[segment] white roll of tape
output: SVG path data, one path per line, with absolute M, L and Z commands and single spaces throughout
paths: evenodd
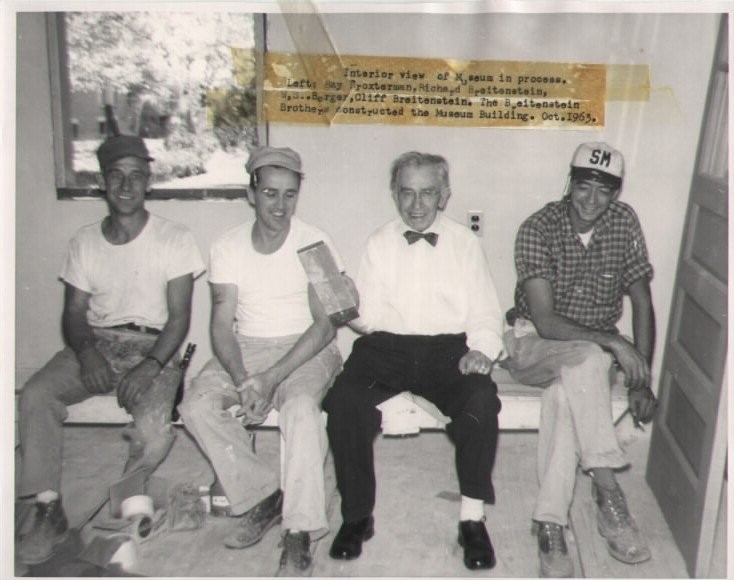
M 126 534 L 114 534 L 107 539 L 111 542 L 115 542 L 119 545 L 110 558 L 109 564 L 117 564 L 125 571 L 131 571 L 136 566 L 138 559 L 138 552 L 137 545 L 134 539 Z
M 151 497 L 146 495 L 137 495 L 126 498 L 121 504 L 121 514 L 124 519 L 130 519 L 136 516 L 142 516 L 144 515 L 152 517 L 155 511 L 153 501 Z

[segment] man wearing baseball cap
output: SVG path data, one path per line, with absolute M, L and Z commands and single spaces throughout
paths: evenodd
M 520 382 L 544 388 L 539 433 L 538 466 L 540 488 L 533 515 L 533 529 L 537 532 L 541 577 L 572 577 L 573 565 L 562 531 L 567 524 L 578 464 L 590 476 L 599 532 L 605 538 L 610 555 L 622 562 L 636 564 L 648 560 L 652 555 L 628 508 L 613 471 L 629 465 L 616 437 L 611 411 L 610 385 L 621 375 L 628 389 L 629 406 L 635 423 L 650 421 L 657 403 L 650 387 L 650 368 L 654 345 L 654 314 L 649 285 L 652 271 L 638 218 L 632 208 L 618 200 L 624 176 L 623 154 L 605 143 L 583 143 L 573 154 L 567 192 L 562 200 L 549 203 L 519 226 L 515 247 L 517 282 L 514 307 L 506 316 L 512 327 L 504 335 L 510 373 Z M 625 294 L 630 296 L 633 312 L 633 338 L 632 342 L 616 331 Z
M 117 134 L 103 141 L 97 152 L 101 171 L 100 188 L 104 191 L 109 213 L 102 221 L 81 228 L 71 241 L 60 275 L 66 289 L 62 325 L 66 346 L 26 383 L 19 398 L 20 470 L 20 496 L 36 502 L 35 518 L 30 531 L 21 537 L 17 557 L 26 564 L 38 564 L 48 559 L 67 535 L 68 523 L 61 504 L 62 424 L 67 415 L 66 405 L 81 402 L 94 395 L 115 392 L 118 403 L 132 415 L 134 422 L 123 434 L 129 441 L 129 457 L 124 471 L 143 470 L 149 475 L 167 455 L 175 435 L 169 420 L 180 377 L 178 350 L 188 331 L 194 278 L 205 269 L 194 238 L 186 227 L 151 214 L 145 207 L 145 196 L 149 189 L 151 157 L 142 138 Z
M 211 247 L 209 280 L 212 298 L 211 336 L 215 357 L 207 363 L 190 387 L 180 409 L 186 425 L 210 460 L 229 503 L 231 515 L 238 519 L 237 528 L 224 540 L 228 548 L 245 548 L 260 541 L 268 529 L 282 521 L 284 536 L 279 575 L 293 576 L 308 575 L 312 567 L 311 542 L 328 533 L 323 472 L 328 443 L 321 413 L 321 401 L 343 362 L 335 342 L 336 330 L 317 297 L 296 254 L 299 249 L 322 240 L 330 248 L 341 270 L 341 259 L 328 235 L 294 216 L 303 177 L 300 156 L 290 148 L 263 147 L 252 152 L 245 167 L 251 178 L 247 197 L 255 212 L 254 218 L 225 232 Z M 274 406 L 279 412 L 279 426 L 284 440 L 281 476 L 251 449 L 239 419 L 223 411 L 238 404 L 247 424 L 261 423 Z

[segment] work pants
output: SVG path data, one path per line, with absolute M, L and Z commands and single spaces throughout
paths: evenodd
M 533 519 L 567 526 L 569 509 L 572 501 L 578 464 L 584 471 L 596 468 L 621 468 L 628 463 L 617 439 L 612 417 L 611 387 L 617 374 L 612 355 L 602 350 L 597 344 L 587 341 L 560 341 L 541 338 L 530 321 L 519 319 L 513 328 L 505 333 L 504 340 L 509 360 L 509 369 L 514 378 L 522 383 L 543 388 L 537 459 L 538 476 L 540 487 L 533 514 Z
M 289 530 L 310 531 L 314 537 L 328 529 L 325 506 L 324 467 L 328 446 L 321 410 L 321 401 L 343 362 L 336 344 L 332 341 L 315 356 L 293 372 L 277 387 L 272 403 L 279 412 L 279 425 L 284 441 L 282 464 L 283 500 L 283 528 Z M 193 435 L 211 463 L 228 499 L 233 515 L 241 515 L 256 505 L 280 487 L 277 471 L 253 451 L 241 422 L 226 410 L 241 402 L 228 373 L 215 357 L 204 367 L 187 392 L 180 408 L 186 428 Z M 263 372 L 271 367 L 293 347 L 300 335 L 273 338 L 249 337 L 237 335 L 246 370 L 251 375 Z
M 477 374 L 463 375 L 458 370 L 459 359 L 468 351 L 465 335 L 400 335 L 384 332 L 376 332 L 357 339 L 344 368 L 324 400 L 324 410 L 328 412 L 327 431 L 334 458 L 337 483 L 342 499 L 341 509 L 344 522 L 353 522 L 369 516 L 374 508 L 376 487 L 373 452 L 374 439 L 381 425 L 381 412 L 375 407 L 392 396 L 407 390 L 435 404 L 442 413 L 453 420 L 447 425 L 447 432 L 455 444 L 455 458 L 461 495 L 494 503 L 494 491 L 491 478 L 498 436 L 498 415 L 501 406 L 496 387 L 490 376 Z
M 61 493 L 63 422 L 68 416 L 67 405 L 78 403 L 94 395 L 85 388 L 81 379 L 81 369 L 76 355 L 68 346 L 58 353 L 24 385 L 19 398 L 19 434 L 21 450 L 21 468 L 20 497 L 26 497 L 49 489 Z M 181 375 L 178 365 L 179 359 L 176 355 L 155 378 L 147 391 L 142 394 L 137 404 L 126 409 L 133 417 L 134 424 L 125 428 L 124 435 L 129 442 L 129 456 L 124 472 L 142 468 L 151 473 L 167 455 L 175 436 L 170 420 L 172 408 Z M 109 363 L 113 372 L 113 378 L 109 385 L 108 393 L 116 389 L 125 373 L 140 363 L 153 347 L 156 336 L 123 329 L 94 329 L 95 346 Z

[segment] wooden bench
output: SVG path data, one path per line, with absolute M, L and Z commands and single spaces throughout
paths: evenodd
M 395 436 L 417 434 L 421 429 L 434 430 L 442 430 L 449 419 L 441 414 L 433 404 L 407 391 L 391 398 L 379 406 L 383 414 L 382 423 L 382 435 Z M 537 430 L 539 425 L 541 396 L 542 389 L 516 383 L 505 369 L 498 368 L 493 371 L 493 378 L 498 386 L 502 409 L 499 418 L 499 425 L 501 430 Z M 102 395 L 92 397 L 83 402 L 69 406 L 66 424 L 124 424 L 131 420 L 130 416 L 118 406 L 114 395 Z M 615 421 L 624 413 L 627 407 L 626 389 L 620 384 L 615 384 L 612 390 L 612 405 L 613 417 Z M 278 413 L 274 409 L 260 427 L 278 427 Z

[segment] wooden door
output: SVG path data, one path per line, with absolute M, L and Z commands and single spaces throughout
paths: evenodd
M 723 15 L 704 117 L 680 251 L 659 389 L 660 408 L 653 428 L 646 476 L 686 562 L 691 576 L 707 576 L 726 465 L 727 413 L 727 390 L 724 385 L 727 364 L 728 202 L 728 75 L 727 16 Z

